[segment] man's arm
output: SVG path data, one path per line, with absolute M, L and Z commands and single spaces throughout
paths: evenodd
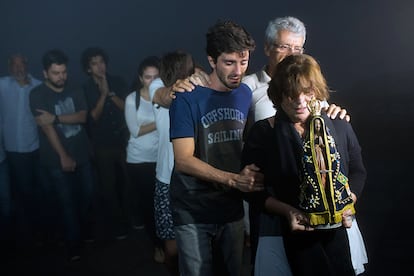
M 109 93 L 110 100 L 112 101 L 119 110 L 124 111 L 125 107 L 125 99 L 129 93 L 129 89 L 128 86 L 124 80 L 120 77 L 116 77 L 114 82 L 114 86 L 110 92 Z
M 109 90 L 108 81 L 107 83 L 106 77 L 102 77 L 104 78 L 99 78 L 97 81 L 97 85 L 100 93 L 99 97 L 95 105 L 91 110 L 90 113 L 92 118 L 96 121 L 101 117 L 103 110 L 106 98 L 108 97 L 110 91 Z M 89 91 L 85 91 L 85 96 L 87 92 Z
M 202 71 L 199 71 L 194 73 L 190 76 L 184 79 L 179 79 L 175 82 L 170 90 L 169 96 L 173 99 L 175 99 L 175 92 L 190 92 L 194 90 L 196 86 L 197 85 L 205 87 L 209 87 L 211 83 L 210 78 L 210 76 L 206 73 Z
M 163 107 L 168 108 L 169 108 L 170 105 L 172 101 L 172 97 L 170 96 L 171 92 L 171 87 L 161 87 L 156 90 L 152 101 L 153 101 L 154 104 L 157 104 Z
M 63 171 L 68 171 L 66 172 L 74 171 L 76 167 L 76 163 L 67 153 L 60 141 L 55 129 L 54 128 L 52 124 L 43 124 L 45 125 L 40 125 L 40 126 L 42 130 L 45 134 L 49 141 L 52 147 L 59 156 L 61 165 Z
M 112 93 L 114 94 L 110 94 L 110 98 L 112 101 L 117 107 L 119 109 L 124 112 L 125 104 L 124 100 L 119 97 L 118 95 L 113 92 Z
M 86 123 L 87 119 L 87 112 L 86 110 L 83 110 L 69 114 L 59 115 L 59 120 L 61 123 L 68 124 L 81 124 Z
M 57 115 L 53 114 L 41 109 L 36 109 L 36 110 L 39 114 L 39 115 L 35 117 L 37 124 L 40 126 L 56 123 L 73 124 L 81 124 L 86 123 L 87 117 L 87 112 L 86 110 L 82 110 L 74 113 L 61 115 Z
M 248 192 L 263 190 L 263 176 L 255 165 L 248 165 L 238 174 L 233 173 L 220 170 L 199 159 L 194 156 L 194 139 L 190 137 L 188 138 L 178 138 L 172 140 L 174 152 L 175 164 L 175 168 L 179 171 L 193 176 L 197 178 L 211 182 L 219 183 L 225 186 L 232 187 L 241 191 Z
M 117 95 L 116 92 L 110 90 L 108 82 L 106 76 L 97 79 L 97 85 L 100 92 L 100 95 L 95 105 L 91 110 L 90 113 L 93 120 L 97 121 L 101 117 L 106 99 L 107 98 L 109 97 L 112 102 L 122 111 L 124 110 L 125 104 L 124 100 Z
M 101 93 L 95 106 L 91 111 L 90 113 L 93 120 L 97 121 L 100 117 L 102 113 L 105 101 L 107 96 Z

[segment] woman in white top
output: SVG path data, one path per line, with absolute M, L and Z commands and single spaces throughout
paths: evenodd
M 127 169 L 132 190 L 130 194 L 133 220 L 142 218 L 145 228 L 154 245 L 154 259 L 158 262 L 163 262 L 163 254 L 161 249 L 161 243 L 155 234 L 154 210 L 153 206 L 155 175 L 155 171 L 158 148 L 158 135 L 155 123 L 154 115 L 148 89 L 150 84 L 159 74 L 159 58 L 151 56 L 144 59 L 140 64 L 138 68 L 136 83 L 133 87 L 134 91 L 127 96 L 125 104 L 125 118 L 130 134 L 130 136 L 127 147 Z

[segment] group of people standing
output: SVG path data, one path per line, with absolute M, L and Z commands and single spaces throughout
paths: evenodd
M 2 208 L 2 223 L 7 223 L 12 207 L 9 187 L 15 189 L 19 204 L 33 204 L 34 194 L 41 189 L 43 206 L 59 205 L 60 214 L 48 211 L 35 222 L 48 231 L 54 230 L 50 217 L 54 215 L 60 218 L 69 255 L 72 260 L 80 258 L 81 241 L 93 239 L 91 214 L 94 210 L 94 188 L 98 190 L 100 206 L 110 222 L 114 237 L 121 239 L 126 237 L 130 223 L 137 228 L 144 224 L 160 260 L 165 263 L 171 275 L 241 275 L 245 233 L 251 235 L 253 275 L 355 275 L 363 272 L 366 255 L 363 243 L 349 243 L 362 239 L 354 217 L 356 200 L 360 197 L 366 177 L 359 144 L 345 110 L 328 103 L 329 90 L 319 65 L 313 57 L 303 54 L 306 32 L 303 22 L 293 17 L 271 19 L 265 32 L 265 52 L 269 63 L 259 72 L 246 76 L 250 56 L 256 46 L 254 39 L 243 27 L 231 21 L 220 21 L 210 27 L 206 35 L 206 51 L 211 73 L 197 70 L 195 61 L 190 54 L 180 50 L 169 52 L 161 57 L 149 56 L 140 63 L 136 77 L 130 89 L 121 78 L 107 74 L 108 55 L 100 48 L 88 48 L 82 53 L 81 64 L 89 78 L 80 91 L 67 85 L 67 56 L 59 50 L 48 51 L 42 58 L 45 82 L 41 83 L 27 74 L 25 57 L 18 55 L 11 57 L 9 64 L 12 76 L 0 79 L 1 115 L 5 154 L 0 150 L 0 177 L 5 180 L 9 171 L 11 186 L 1 184 Z M 248 201 L 250 228 L 244 224 L 244 205 Z M 20 148 L 11 148 L 29 130 Z M 16 62 L 21 65 L 23 78 L 12 65 Z M 36 209 L 21 205 L 23 212 L 32 212 Z M 30 196 L 32 201 L 20 201 L 19 196 Z M 21 102 L 19 108 L 10 108 L 11 102 Z M 358 239 L 348 237 L 350 227 Z M 13 90 L 20 96 L 9 96 Z
M 125 108 L 125 102 L 137 87 L 136 82 L 131 90 L 122 78 L 107 73 L 108 55 L 99 47 L 90 47 L 82 53 L 81 64 L 88 78 L 82 87 L 74 87 L 67 82 L 67 70 L 68 58 L 62 50 L 54 49 L 46 52 L 42 58 L 44 82 L 34 79 L 27 71 L 27 58 L 20 54 L 12 55 L 9 59 L 10 76 L 0 78 L 1 128 L 1 230 L 2 249 L 7 256 L 9 249 L 19 252 L 37 244 L 64 241 L 68 257 L 72 261 L 79 260 L 84 242 L 96 239 L 97 227 L 106 227 L 105 234 L 117 239 L 125 239 L 131 226 L 137 229 L 145 228 L 153 238 L 155 249 L 154 258 L 159 262 L 163 262 L 162 246 L 155 236 L 152 198 L 155 179 L 155 161 L 157 154 L 157 139 L 147 140 L 145 145 L 133 140 L 149 131 L 156 138 L 155 123 L 147 130 L 139 124 L 132 126 L 130 110 Z M 149 104 L 148 87 L 150 81 L 158 75 L 159 61 L 155 59 L 138 70 L 137 78 L 141 91 L 147 89 L 146 99 Z M 149 68 L 154 71 L 150 79 L 144 80 L 144 71 Z M 149 105 L 142 101 L 141 108 L 136 110 L 143 110 Z M 135 145 L 145 148 L 146 153 L 139 149 Z M 137 127 L 142 129 L 136 134 Z

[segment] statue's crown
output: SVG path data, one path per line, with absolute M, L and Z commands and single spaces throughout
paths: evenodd
M 321 114 L 321 105 L 319 101 L 314 97 L 308 102 L 308 103 L 307 107 L 310 112 L 312 116 L 320 116 Z

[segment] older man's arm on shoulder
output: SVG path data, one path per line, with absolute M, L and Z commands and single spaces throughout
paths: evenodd
M 158 79 L 153 80 L 149 86 L 149 92 L 150 98 L 153 104 L 156 105 L 161 106 L 165 108 L 169 108 L 170 104 L 171 104 L 172 100 L 170 96 L 171 91 L 171 87 L 166 87 L 163 82 L 160 78 L 156 78 Z
M 153 101 L 154 104 L 157 104 L 168 109 L 171 104 L 172 100 L 172 98 L 170 95 L 171 91 L 171 87 L 161 87 L 156 90 L 152 101 Z
M 175 92 L 190 92 L 194 90 L 196 86 L 196 85 L 205 87 L 209 87 L 211 83 L 209 75 L 203 71 L 199 71 L 194 73 L 188 77 L 184 79 L 179 79 L 172 85 L 171 90 L 174 93 L 170 93 L 171 98 L 175 99 Z
M 332 118 L 330 119 L 334 119 L 338 116 L 341 120 L 344 119 L 348 122 L 350 122 L 351 117 L 349 116 L 351 115 L 347 114 L 347 110 L 344 108 L 335 104 L 330 104 L 326 101 L 322 101 L 321 104 L 322 109 L 324 109 L 328 117 Z

